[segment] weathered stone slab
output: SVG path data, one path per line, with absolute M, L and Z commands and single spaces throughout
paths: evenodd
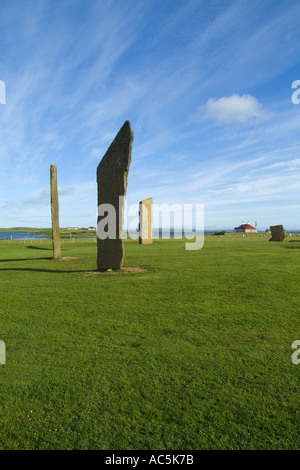
M 59 220 L 59 203 L 58 199 L 57 176 L 57 168 L 55 165 L 51 165 L 50 170 L 50 181 L 51 203 L 52 225 L 52 232 L 53 254 L 53 258 L 60 258 L 60 243 Z
M 97 262 L 98 270 L 119 269 L 122 267 L 124 258 L 124 241 L 122 238 L 124 215 L 124 205 L 122 202 L 126 196 L 128 172 L 131 161 L 132 149 L 132 144 L 134 136 L 132 131 L 130 122 L 126 121 L 111 144 L 98 166 L 97 171 L 98 199 L 97 249 L 98 247 Z
M 285 231 L 282 225 L 278 225 L 276 226 L 272 226 L 270 227 L 272 236 L 270 240 L 268 241 L 277 241 L 282 242 L 285 238 Z
M 144 200 L 140 201 L 139 206 L 139 244 L 152 244 L 152 206 L 153 202 L 152 197 Z

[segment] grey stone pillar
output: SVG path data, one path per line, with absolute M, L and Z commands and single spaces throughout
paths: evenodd
M 124 241 L 122 237 L 124 213 L 124 205 L 121 203 L 125 201 L 127 186 L 127 181 L 132 152 L 132 144 L 134 136 L 132 131 L 130 122 L 126 121 L 111 144 L 98 166 L 97 171 L 98 199 L 97 249 L 97 265 L 99 270 L 118 269 L 122 268 L 124 257 Z

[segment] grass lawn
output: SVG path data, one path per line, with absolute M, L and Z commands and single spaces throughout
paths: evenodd
M 7 449 L 250 449 L 300 449 L 299 419 L 300 383 L 300 367 L 291 362 L 291 343 L 300 338 L 300 243 L 269 243 L 266 237 L 206 237 L 203 249 L 198 251 L 185 251 L 183 241 L 156 241 L 150 246 L 131 241 L 126 242 L 125 266 L 142 266 L 148 268 L 146 273 L 107 273 L 86 277 L 85 273 L 96 269 L 96 244 L 90 240 L 62 243 L 62 256 L 80 258 L 67 261 L 53 260 L 50 241 L 0 242 L 0 339 L 6 343 L 7 352 L 6 365 L 0 365 L 0 449 Z

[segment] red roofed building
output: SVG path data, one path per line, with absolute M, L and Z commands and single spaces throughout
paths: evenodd
M 235 227 L 234 230 L 234 232 L 254 233 L 257 233 L 257 229 L 250 225 L 249 222 L 246 224 L 242 223 L 239 227 Z

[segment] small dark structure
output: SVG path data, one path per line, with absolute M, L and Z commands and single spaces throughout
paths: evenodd
M 221 236 L 226 234 L 226 231 L 217 231 L 213 233 L 210 235 L 217 236 Z
M 272 236 L 269 241 L 275 241 L 282 242 L 285 238 L 286 235 L 283 225 L 275 225 L 277 226 L 272 226 L 270 227 Z

